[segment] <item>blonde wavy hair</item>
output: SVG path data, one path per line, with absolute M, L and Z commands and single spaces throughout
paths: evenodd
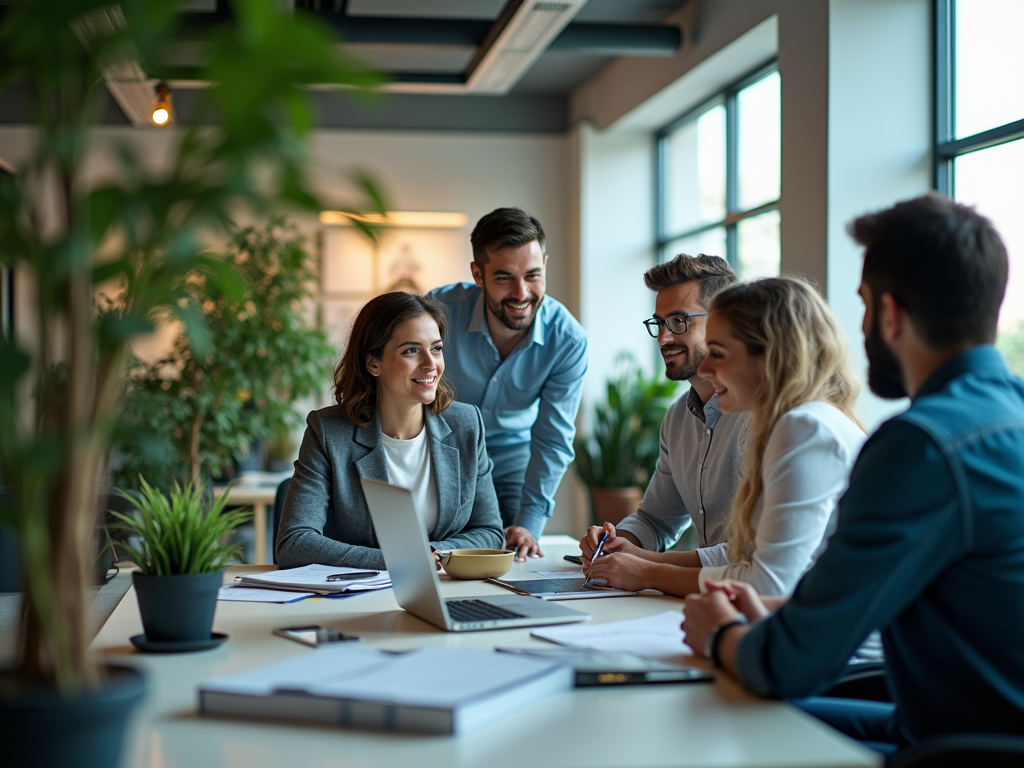
M 755 392 L 743 477 L 734 499 L 730 521 L 729 559 L 734 562 L 750 559 L 755 534 L 751 521 L 755 505 L 762 492 L 762 469 L 763 455 L 771 433 L 783 414 L 804 403 L 820 400 L 830 403 L 842 411 L 864 430 L 855 408 L 861 385 L 852 370 L 846 337 L 830 307 L 810 283 L 798 278 L 781 277 L 762 279 L 727 287 L 712 299 L 710 311 L 728 323 L 731 335 L 745 345 L 749 354 L 764 357 L 764 377 Z

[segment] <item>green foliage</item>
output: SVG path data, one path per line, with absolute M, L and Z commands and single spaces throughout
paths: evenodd
M 241 459 L 253 441 L 286 431 L 302 422 L 291 406 L 297 399 L 316 392 L 328 382 L 336 354 L 323 332 L 308 327 L 308 310 L 314 297 L 310 289 L 316 278 L 312 259 L 294 226 L 277 217 L 264 227 L 250 227 L 236 236 L 223 260 L 238 274 L 237 290 L 227 291 L 200 268 L 182 278 L 184 292 L 202 312 L 206 331 L 206 344 L 198 350 L 190 335 L 179 335 L 168 357 L 147 365 L 135 360 L 125 399 L 126 428 L 120 447 L 124 458 L 115 482 L 125 487 L 141 474 L 168 488 L 173 480 L 188 478 L 194 483 L 230 469 L 232 459 Z
M 109 450 L 121 416 L 120 404 L 130 341 L 152 330 L 159 314 L 180 320 L 197 355 L 213 352 L 204 314 L 183 275 L 203 274 L 209 289 L 236 299 L 241 288 L 231 268 L 201 244 L 222 241 L 237 214 L 265 217 L 286 203 L 313 211 L 320 207 L 307 177 L 302 143 L 312 124 L 311 84 L 368 86 L 379 79 L 346 56 L 329 29 L 309 15 L 278 12 L 275 0 L 231 0 L 232 16 L 197 46 L 207 58 L 199 77 L 211 85 L 197 92 L 200 104 L 196 123 L 178 128 L 173 148 L 155 164 L 130 142 L 114 145 L 102 181 L 85 172 L 85 152 L 105 98 L 104 73 L 140 64 L 148 77 L 169 79 L 174 73 L 153 57 L 173 44 L 178 0 L 49 0 L 11 4 L 0 19 L 0 86 L 16 80 L 24 90 L 35 128 L 32 153 L 13 174 L 0 173 L 0 264 L 16 268 L 35 292 L 25 303 L 34 309 L 35 328 L 18 338 L 0 333 L 0 482 L 7 492 L 0 515 L 15 530 L 26 575 L 23 654 L 18 668 L 24 679 L 55 682 L 63 692 L 75 692 L 98 678 L 86 613 L 85 587 L 90 577 L 97 504 Z M 357 186 L 367 199 L 346 208 L 384 212 L 380 195 L 363 176 Z M 96 320 L 94 297 L 98 287 L 117 297 L 116 308 Z
M 1024 377 L 1024 324 L 1019 324 L 1011 333 L 999 333 L 996 345 L 1006 361 L 1009 368 L 1017 376 Z
M 201 574 L 220 571 L 230 560 L 240 560 L 241 543 L 223 543 L 237 526 L 251 519 L 250 509 L 239 509 L 223 512 L 229 496 L 227 491 L 208 508 L 205 500 L 206 488 L 188 483 L 183 487 L 175 482 L 169 498 L 139 477 L 140 497 L 125 491 L 118 492 L 135 507 L 136 514 L 127 515 L 111 510 L 110 514 L 122 522 L 110 525 L 111 529 L 124 531 L 142 541 L 139 548 L 119 541 L 115 546 L 123 550 L 145 575 Z
M 658 376 L 648 377 L 630 354 L 624 353 L 617 358 L 615 374 L 606 383 L 606 402 L 596 405 L 591 416 L 591 433 L 577 436 L 575 443 L 577 472 L 584 483 L 592 488 L 646 487 L 655 469 L 659 452 L 659 430 L 665 415 L 675 396 L 678 383 Z

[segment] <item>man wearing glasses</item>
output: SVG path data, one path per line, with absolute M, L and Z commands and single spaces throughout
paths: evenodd
M 672 546 L 692 523 L 695 527 L 700 548 L 711 547 L 727 540 L 729 512 L 742 469 L 742 438 L 748 413 L 721 414 L 712 384 L 696 374 L 707 352 L 704 339 L 707 310 L 715 294 L 738 279 L 726 261 L 718 256 L 681 254 L 668 262 L 653 267 L 643 275 L 646 286 L 657 293 L 655 316 L 643 322 L 650 334 L 657 339 L 669 380 L 688 380 L 691 390 L 670 408 L 662 424 L 658 465 L 637 511 L 618 524 L 615 534 L 641 550 L 661 552 Z M 595 525 L 580 542 L 584 557 L 589 558 L 597 546 L 603 530 Z

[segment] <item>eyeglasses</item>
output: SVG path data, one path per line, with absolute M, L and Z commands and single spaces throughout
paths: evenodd
M 665 320 L 661 320 L 656 317 L 643 321 L 643 323 L 652 337 L 657 338 L 659 334 L 661 326 L 665 326 L 670 333 L 678 335 L 685 334 L 688 330 L 691 318 L 709 315 L 708 311 L 690 314 L 684 313 L 674 313 L 668 316 Z

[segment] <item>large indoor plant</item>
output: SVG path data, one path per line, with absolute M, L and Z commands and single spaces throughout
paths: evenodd
M 228 472 L 234 460 L 239 460 L 255 441 L 284 433 L 302 421 L 292 405 L 298 400 L 321 390 L 329 380 L 337 354 L 322 331 L 311 327 L 307 317 L 313 301 L 314 259 L 296 228 L 279 217 L 263 225 L 246 228 L 232 239 L 224 258 L 238 273 L 240 290 L 229 292 L 197 273 L 184 276 L 181 287 L 202 310 L 206 329 L 206 340 L 200 349 L 188 334 L 179 334 L 164 357 L 148 362 L 136 361 L 131 370 L 125 401 L 126 430 L 119 446 L 122 462 L 115 481 L 121 486 L 133 486 L 140 474 L 163 488 L 182 478 L 195 485 Z
M 164 494 L 140 478 L 138 494 L 121 492 L 133 508 L 132 514 L 110 513 L 118 522 L 110 526 L 128 533 L 128 541 L 117 545 L 140 569 L 132 574 L 145 634 L 145 643 L 152 648 L 161 643 L 173 649 L 209 641 L 223 569 L 230 561 L 240 557 L 241 543 L 228 541 L 236 527 L 252 517 L 248 509 L 225 510 L 229 492 L 208 503 L 206 486 L 175 483 L 169 494 Z
M 197 343 L 202 341 L 202 312 L 180 288 L 180 277 L 196 268 L 231 291 L 232 267 L 205 253 L 204 244 L 225 236 L 225 228 L 239 212 L 265 213 L 284 200 L 311 208 L 319 207 L 306 181 L 302 141 L 311 124 L 311 103 L 306 86 L 325 83 L 371 84 L 374 77 L 349 62 L 326 27 L 278 11 L 270 0 L 236 0 L 232 5 L 235 19 L 215 29 L 206 43 L 198 114 L 158 172 L 129 144 L 111 154 L 118 166 L 100 183 L 84 172 L 90 134 L 104 104 L 103 73 L 138 64 L 149 76 L 170 75 L 152 56 L 167 49 L 178 0 L 122 0 L 114 8 L 105 0 L 52 0 L 8 5 L 0 23 L 0 84 L 19 81 L 37 129 L 32 154 L 12 175 L 0 175 L 0 262 L 12 266 L 32 294 L 18 297 L 34 309 L 35 327 L 17 337 L 5 332 L 0 339 L 0 481 L 4 485 L 2 516 L 18 538 L 26 592 L 20 659 L 15 670 L 0 673 L 0 741 L 9 764 L 116 765 L 121 737 L 113 727 L 113 743 L 96 743 L 98 703 L 116 685 L 89 651 L 88 596 L 97 519 L 105 494 L 107 456 L 118 421 L 124 369 L 132 340 L 153 330 L 156 310 L 176 314 Z M 95 323 L 95 290 L 104 283 L 117 307 Z M 88 718 L 72 724 L 68 707 Z M 125 705 L 114 715 L 123 727 Z M 67 735 L 79 741 L 60 745 Z
M 665 415 L 675 396 L 678 384 L 661 376 L 649 376 L 630 354 L 624 353 L 617 358 L 613 373 L 606 382 L 604 402 L 597 403 L 587 417 L 587 425 L 577 436 L 575 443 L 576 467 L 579 477 L 590 490 L 594 523 L 617 522 L 635 510 L 645 487 L 655 471 L 659 452 L 659 430 Z

